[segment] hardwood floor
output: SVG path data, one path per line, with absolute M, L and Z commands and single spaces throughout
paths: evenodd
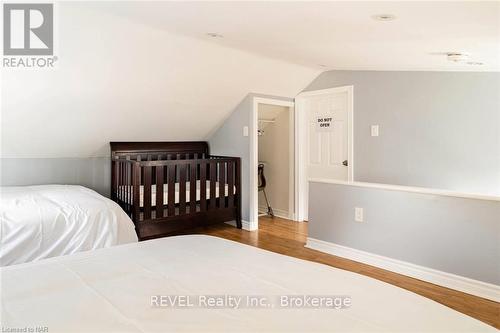
M 307 235 L 307 223 L 300 223 L 278 218 L 260 217 L 259 222 L 259 230 L 254 232 L 237 229 L 226 224 L 197 229 L 193 232 L 216 236 L 250 245 L 282 254 L 320 263 L 365 275 L 394 285 L 408 290 L 433 300 L 455 310 L 475 318 L 500 329 L 500 303 L 495 302 L 405 276 L 364 264 L 309 249 L 304 247 Z

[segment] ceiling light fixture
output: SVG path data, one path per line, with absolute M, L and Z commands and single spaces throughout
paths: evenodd
M 372 18 L 378 21 L 392 21 L 396 19 L 396 16 L 391 14 L 380 14 L 372 16 Z
M 210 32 L 212 33 L 207 33 L 206 35 L 213 38 L 223 38 L 224 36 L 218 33 L 216 33 Z

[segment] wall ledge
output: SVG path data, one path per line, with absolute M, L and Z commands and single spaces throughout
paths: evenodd
M 380 189 L 385 190 L 409 192 L 414 193 L 436 195 L 472 199 L 492 201 L 500 201 L 500 196 L 461 192 L 454 191 L 441 189 L 437 189 L 418 187 L 405 186 L 399 185 L 393 185 L 376 183 L 358 182 L 353 182 L 337 180 L 314 178 L 308 180 L 309 182 L 330 184 L 352 186 L 358 187 Z
M 421 280 L 469 294 L 495 301 L 500 303 L 500 286 L 468 278 L 445 272 L 422 266 L 359 250 L 329 242 L 324 241 L 308 237 L 305 247 L 322 252 L 341 257 L 366 264 Z

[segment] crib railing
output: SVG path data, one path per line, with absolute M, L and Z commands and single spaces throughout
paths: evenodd
M 112 199 L 117 202 L 132 219 L 138 228 L 139 222 L 150 221 L 167 221 L 174 218 L 194 214 L 206 214 L 218 211 L 230 211 L 239 216 L 241 192 L 240 158 L 220 156 L 207 156 L 195 154 L 170 154 L 160 155 L 148 154 L 143 156 L 139 155 L 131 156 L 116 156 L 112 161 L 113 174 L 112 185 Z M 167 198 L 164 198 L 164 191 Z

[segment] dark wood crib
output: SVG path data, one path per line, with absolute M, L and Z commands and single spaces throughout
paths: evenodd
M 111 142 L 111 196 L 133 220 L 138 236 L 141 240 L 182 233 L 192 228 L 221 222 L 236 221 L 237 228 L 241 228 L 241 209 L 240 158 L 210 155 L 207 142 Z

